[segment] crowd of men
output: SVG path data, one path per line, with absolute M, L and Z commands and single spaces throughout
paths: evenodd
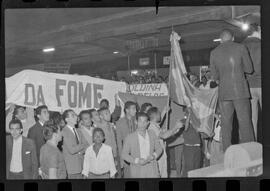
M 99 110 L 93 109 L 85 110 L 77 114 L 71 109 L 66 110 L 61 114 L 57 112 L 50 112 L 45 105 L 37 107 L 34 112 L 29 108 L 17 105 L 11 106 L 6 115 L 12 112 L 12 120 L 7 118 L 6 157 L 6 171 L 8 179 L 62 179 L 131 178 L 164 178 L 169 177 L 166 140 L 180 132 L 184 139 L 183 156 L 184 166 L 179 176 L 184 177 L 188 176 L 188 171 L 200 168 L 206 165 L 204 159 L 210 159 L 210 164 L 218 164 L 222 162 L 224 153 L 231 144 L 231 137 L 233 125 L 233 114 L 235 109 L 239 126 L 240 143 L 255 141 L 257 137 L 258 103 L 261 108 L 261 77 L 260 26 L 251 24 L 251 33 L 242 44 L 233 42 L 234 37 L 231 31 L 225 30 L 220 34 L 221 44 L 211 52 L 210 63 L 212 80 L 206 79 L 206 82 L 196 85 L 196 79 L 189 75 L 190 82 L 199 88 L 204 89 L 219 86 L 219 100 L 215 117 L 214 136 L 210 138 L 210 143 L 205 141 L 203 134 L 194 128 L 191 118 L 190 108 L 183 107 L 185 116 L 181 118 L 170 128 L 161 128 L 165 115 L 150 103 L 145 103 L 140 106 L 131 100 L 124 103 L 124 117 L 120 118 L 122 109 L 119 100 L 115 96 L 116 106 L 112 114 L 109 110 L 110 106 L 108 100 L 102 99 Z M 31 120 L 34 115 L 35 121 Z

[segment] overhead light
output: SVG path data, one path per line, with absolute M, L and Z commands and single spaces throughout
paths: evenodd
M 43 52 L 50 52 L 55 51 L 55 48 L 51 47 L 52 48 L 45 48 L 44 47 Z
M 119 52 L 118 51 L 114 51 L 113 54 L 118 54 Z
M 220 42 L 221 41 L 220 37 L 219 39 L 215 39 L 212 41 L 216 42 Z
M 132 69 L 131 74 L 137 75 L 135 74 L 138 74 L 138 70 L 133 70 Z
M 241 29 L 244 31 L 247 31 L 249 28 L 249 24 L 247 23 L 242 23 Z

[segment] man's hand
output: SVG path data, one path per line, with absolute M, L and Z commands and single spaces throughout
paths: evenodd
M 148 161 L 144 159 L 140 158 L 138 164 L 142 166 L 148 163 Z

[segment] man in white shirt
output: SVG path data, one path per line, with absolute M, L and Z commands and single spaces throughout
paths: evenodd
M 93 179 L 100 178 L 109 178 L 109 177 L 113 178 L 117 172 L 116 169 L 113 156 L 112 148 L 109 146 L 103 143 L 105 136 L 104 131 L 100 128 L 95 128 L 93 131 L 93 138 L 94 144 L 89 147 L 86 151 L 84 161 L 82 174 L 83 174 L 85 178 Z
M 22 129 L 23 129 L 21 121 L 18 119 L 12 119 L 9 125 L 11 134 L 11 135 L 7 136 L 6 139 L 6 171 L 7 179 L 37 179 L 38 175 L 38 162 L 35 145 L 33 141 L 22 136 Z
M 135 132 L 128 135 L 125 140 L 122 152 L 122 157 L 126 162 L 130 163 L 130 177 L 125 178 L 159 178 L 160 174 L 158 169 L 157 158 L 161 155 L 163 150 L 155 133 L 151 130 L 147 130 L 149 123 L 149 118 L 147 114 L 140 112 L 137 114 L 136 121 L 137 129 Z
M 81 131 L 88 143 L 90 146 L 93 142 L 93 140 L 92 135 L 94 127 L 93 128 L 91 119 L 90 114 L 87 110 L 84 110 L 80 112 L 79 117 L 80 117 L 79 126 L 78 130 Z
M 10 133 L 9 128 L 9 122 L 13 119 L 18 119 L 22 122 L 23 128 L 23 134 L 21 134 L 25 137 L 27 137 L 30 126 L 31 127 L 35 124 L 34 113 L 34 109 L 32 108 L 27 108 L 22 106 L 11 104 L 11 105 L 6 113 L 6 133 Z

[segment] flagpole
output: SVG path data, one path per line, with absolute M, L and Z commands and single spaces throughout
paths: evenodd
M 166 123 L 165 127 L 167 131 L 169 128 L 169 116 L 170 100 L 170 92 L 171 76 L 172 74 L 171 73 L 172 63 L 173 51 L 171 46 L 170 64 L 169 67 L 169 73 L 168 88 L 168 95 L 166 109 L 167 109 L 166 114 L 166 118 L 165 125 Z M 173 31 L 173 24 L 172 26 L 172 33 Z

